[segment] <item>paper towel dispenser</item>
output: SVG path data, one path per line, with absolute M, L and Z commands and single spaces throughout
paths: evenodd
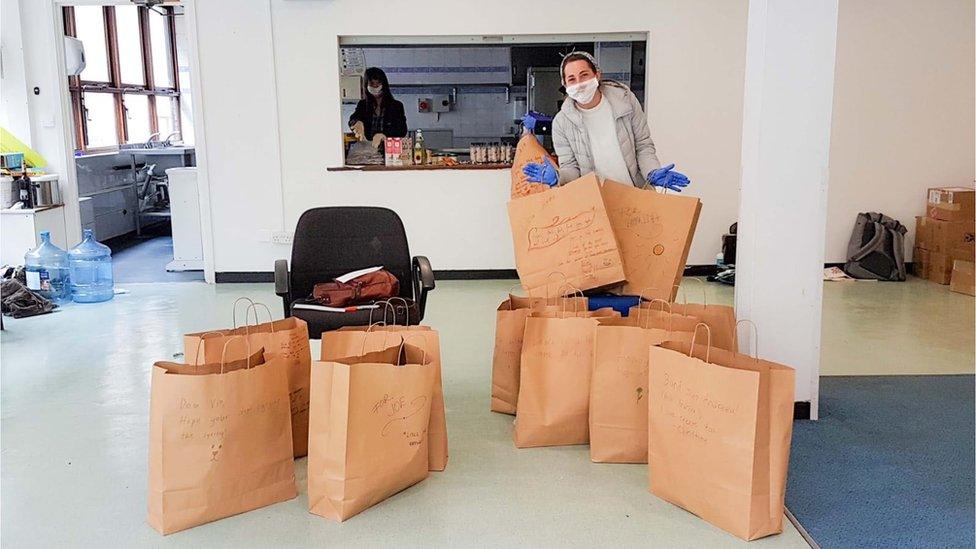
M 65 63 L 66 67 L 66 74 L 70 76 L 79 76 L 86 67 L 84 46 L 82 41 L 74 37 L 68 36 L 64 36 Z

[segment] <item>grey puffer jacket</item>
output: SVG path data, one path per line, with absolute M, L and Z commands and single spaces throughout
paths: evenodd
M 655 146 L 651 138 L 646 116 L 634 94 L 625 85 L 612 81 L 602 81 L 599 88 L 605 100 L 609 102 L 616 124 L 617 138 L 634 185 L 643 186 L 649 173 L 661 166 L 656 154 Z M 552 139 L 559 163 L 559 181 L 562 185 L 594 170 L 594 163 L 590 147 L 590 140 L 581 113 L 573 100 L 567 98 L 553 120 Z

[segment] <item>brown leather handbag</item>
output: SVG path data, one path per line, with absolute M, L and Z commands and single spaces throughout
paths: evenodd
M 371 302 L 397 296 L 400 288 L 398 279 L 388 271 L 382 269 L 377 271 L 365 274 L 345 282 L 333 281 L 315 284 L 312 294 L 312 299 L 323 305 L 333 307 L 343 307 Z

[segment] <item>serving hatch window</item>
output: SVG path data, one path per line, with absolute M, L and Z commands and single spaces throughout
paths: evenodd
M 593 53 L 604 76 L 630 86 L 642 104 L 645 96 L 647 33 L 616 33 L 579 35 L 399 37 L 340 37 L 340 95 L 344 152 L 347 165 L 375 164 L 409 166 L 420 163 L 450 166 L 472 164 L 508 168 L 514 146 L 521 133 L 521 118 L 530 110 L 554 117 L 565 97 L 558 69 L 564 54 L 581 50 Z M 551 138 L 542 134 L 543 144 L 551 149 Z

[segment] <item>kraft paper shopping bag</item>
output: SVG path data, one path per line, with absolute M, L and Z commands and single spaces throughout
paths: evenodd
M 587 299 L 583 297 L 559 297 L 551 298 L 515 296 L 510 294 L 508 298 L 500 304 L 496 311 L 496 324 L 492 363 L 491 411 L 515 415 L 519 388 L 520 363 L 525 320 L 531 312 L 547 310 L 587 310 Z
M 606 179 L 600 188 L 609 218 L 621 253 L 626 283 L 623 287 L 623 293 L 634 294 L 647 287 L 669 289 L 679 282 L 683 273 L 701 209 L 701 201 L 695 197 L 661 193 Z M 666 299 L 673 300 L 673 294 Z
M 311 406 L 308 471 L 309 512 L 340 522 L 425 479 L 428 474 L 428 427 L 434 380 L 434 368 L 424 350 L 407 343 L 371 353 L 329 361 L 314 362 L 312 367 Z
M 697 279 L 687 279 L 694 281 L 700 285 L 702 292 L 702 303 L 688 303 L 687 298 L 687 291 L 683 292 L 681 302 L 672 304 L 673 310 L 678 313 L 698 319 L 709 327 L 713 346 L 738 353 L 738 345 L 733 335 L 736 327 L 736 318 L 734 308 L 730 306 L 708 303 L 704 283 Z
M 237 327 L 236 302 L 233 321 L 234 328 L 217 330 L 222 336 L 241 335 L 246 337 L 253 347 L 264 347 L 269 357 L 281 357 L 285 363 L 289 388 L 294 447 L 293 451 L 294 457 L 301 457 L 307 454 L 309 396 L 308 392 L 311 358 L 307 323 L 303 320 L 293 317 L 261 323 L 257 323 L 257 308 L 264 308 L 271 317 L 270 311 L 264 304 L 251 302 L 245 317 L 245 326 Z M 198 332 L 184 335 L 184 354 L 187 359 L 197 356 L 197 347 L 203 346 L 203 362 L 213 362 L 219 355 L 221 350 L 219 345 L 209 345 L 203 339 L 203 335 L 213 332 Z M 250 311 L 254 311 L 254 324 L 247 324 L 247 318 Z
M 544 446 L 586 444 L 589 439 L 588 412 L 594 329 L 599 316 L 616 316 L 616 310 L 604 309 L 593 313 L 583 311 L 563 312 L 544 311 L 531 315 L 526 319 L 521 358 L 520 381 L 514 432 L 515 445 L 520 448 Z
M 659 345 L 668 340 L 668 334 L 665 330 L 642 327 L 635 317 L 599 319 L 594 334 L 594 348 L 589 407 L 590 458 L 595 462 L 620 463 L 647 463 L 648 382 L 648 350 L 650 346 Z
M 795 371 L 787 366 L 699 344 L 696 348 L 693 340 L 691 344 L 671 341 L 649 348 L 649 458 L 650 492 L 743 539 L 750 540 L 781 532 L 792 427 Z
M 328 360 L 344 356 L 351 356 L 362 353 L 367 348 L 377 349 L 376 344 L 391 345 L 399 343 L 386 336 L 386 333 L 425 350 L 434 370 L 434 383 L 432 400 L 430 406 L 430 423 L 428 431 L 429 449 L 429 471 L 445 471 L 449 458 L 449 451 L 445 405 L 442 380 L 441 356 L 438 332 L 429 326 L 415 325 L 386 324 L 382 322 L 368 326 L 346 326 L 332 332 L 325 332 L 322 337 L 322 360 Z
M 681 314 L 673 310 L 676 307 L 662 299 L 653 299 L 649 301 L 642 301 L 639 305 L 629 308 L 629 317 L 633 317 L 638 325 L 648 328 L 656 328 L 668 332 L 668 340 L 690 342 L 696 326 L 702 321 L 697 317 Z
M 152 370 L 150 404 L 148 484 L 148 522 L 155 530 L 167 534 L 293 498 L 297 495 L 293 465 L 291 417 L 285 359 L 267 357 L 260 347 L 253 350 L 239 337 L 221 337 L 211 342 L 221 346 L 223 357 L 214 363 L 181 364 L 157 361 Z
M 552 281 L 549 275 L 554 272 L 562 272 L 570 286 L 584 290 L 616 284 L 625 279 L 621 255 L 604 205 L 596 175 L 591 173 L 576 180 L 546 192 L 514 199 L 507 203 L 517 269 L 522 285 L 531 296 L 553 295 L 551 287 L 562 283 Z

